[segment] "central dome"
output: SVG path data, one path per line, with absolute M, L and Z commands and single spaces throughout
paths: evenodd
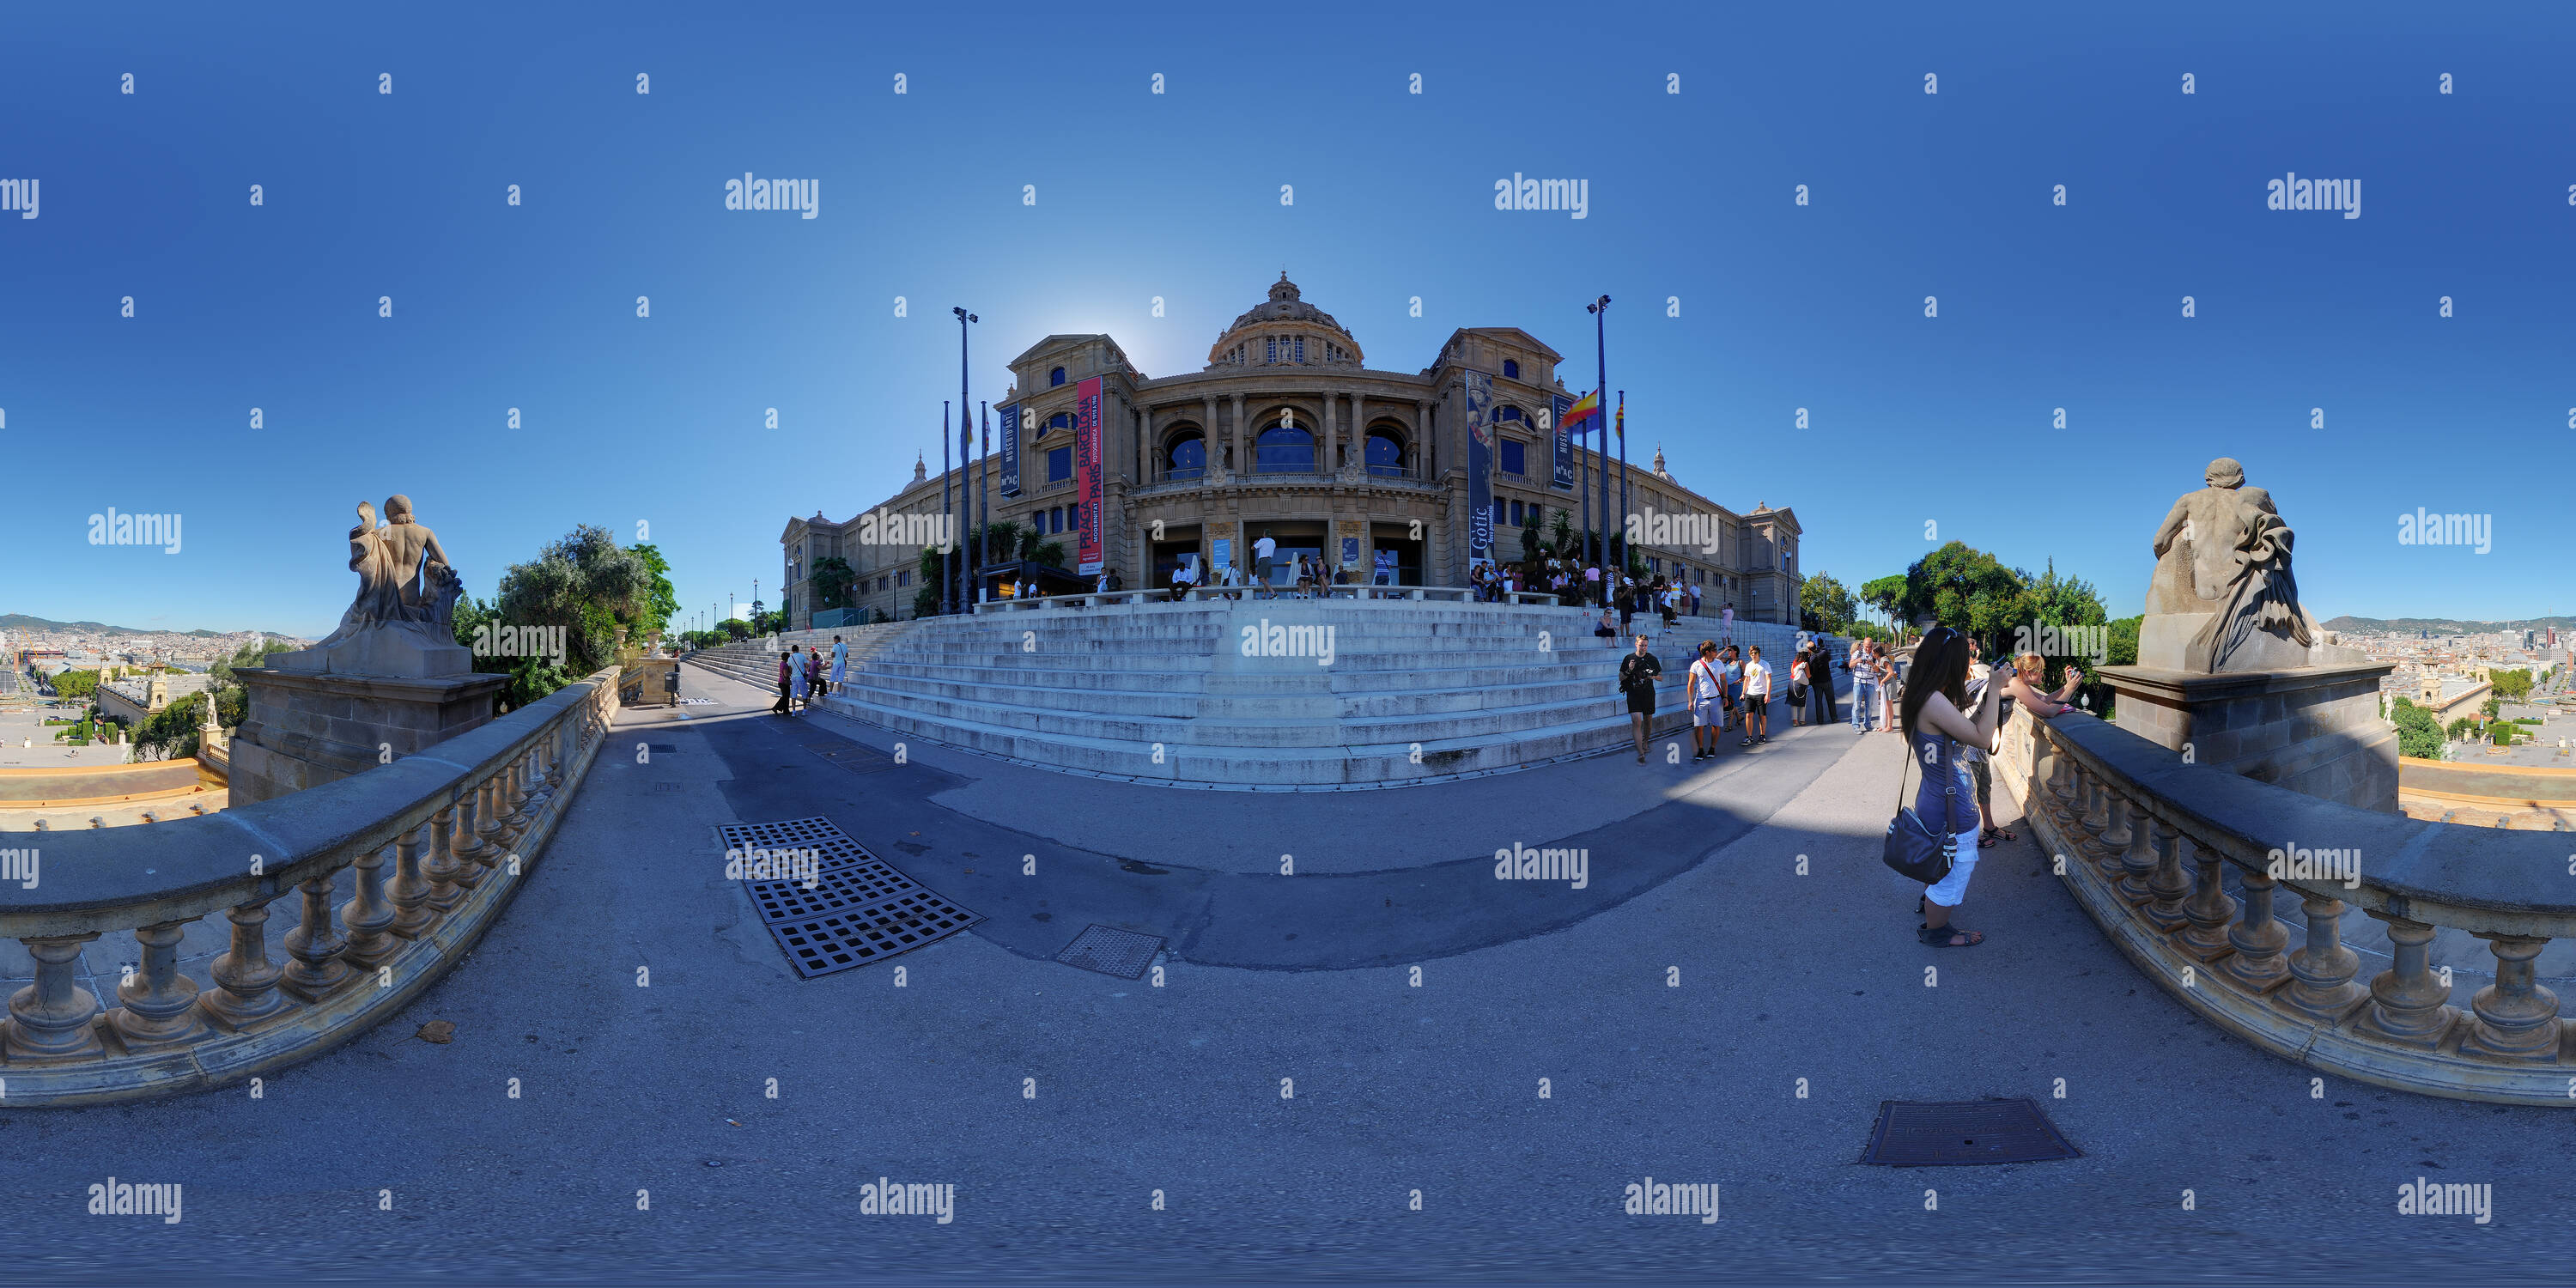
M 1283 273 L 1269 289 L 1267 301 L 1240 314 L 1211 348 L 1208 365 L 1360 365 L 1363 356 L 1353 337 L 1331 315 L 1302 300 L 1300 289 Z

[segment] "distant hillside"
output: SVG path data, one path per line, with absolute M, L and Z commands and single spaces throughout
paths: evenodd
M 149 635 L 154 634 L 182 634 L 195 637 L 217 637 L 238 633 L 198 629 L 181 632 L 114 626 L 93 621 L 63 622 L 14 613 L 0 615 L 0 631 L 42 630 L 79 631 L 101 634 Z M 283 632 L 265 631 L 266 635 L 294 639 L 302 637 Z
M 2510 627 L 2517 630 L 2543 630 L 2555 626 L 2563 643 L 2576 631 L 2576 617 L 2561 616 L 2503 621 L 2477 621 L 2454 619 L 2376 619 L 2347 616 L 2340 616 L 2322 623 L 2327 630 L 2353 633 L 2386 632 L 2411 634 L 2424 630 L 2439 635 L 2490 633 Z

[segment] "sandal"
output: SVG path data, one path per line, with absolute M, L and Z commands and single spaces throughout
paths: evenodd
M 1999 837 L 1996 831 L 1988 830 L 1981 835 L 1978 845 L 1978 849 L 1994 848 L 1999 842 Z
M 1997 828 L 1995 832 L 2003 841 L 2015 841 L 2019 839 L 2016 834 L 2010 830 Z
M 1938 948 L 1959 948 L 1975 946 L 1983 941 L 1982 933 L 1953 926 L 1930 928 L 1927 924 L 1918 924 L 1918 941 L 1926 945 Z

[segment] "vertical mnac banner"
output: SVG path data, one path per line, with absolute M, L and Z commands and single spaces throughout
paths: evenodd
M 1021 426 L 1019 404 L 1005 404 L 995 409 L 1001 426 L 999 449 L 999 491 L 1002 496 L 1015 498 L 1021 495 L 1020 460 Z
M 1471 372 L 1466 375 L 1466 425 L 1470 436 L 1468 468 L 1469 539 L 1468 562 L 1471 569 L 1491 561 L 1495 530 L 1490 475 L 1493 453 L 1493 430 L 1488 421 L 1493 405 L 1493 383 L 1490 374 Z
M 1104 540 L 1102 454 L 1102 378 L 1094 377 L 1081 381 L 1077 388 L 1075 462 L 1075 486 L 1078 515 L 1077 545 L 1078 575 L 1096 577 L 1102 569 Z

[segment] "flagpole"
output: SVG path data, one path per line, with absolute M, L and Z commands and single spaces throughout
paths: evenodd
M 954 513 L 950 498 L 951 469 L 950 464 L 950 432 L 949 403 L 943 399 L 942 445 L 943 449 L 942 488 L 943 502 L 943 516 L 951 526 L 949 530 L 953 534 Z M 953 583 L 953 569 L 949 561 L 952 550 L 942 551 L 940 567 L 940 601 L 942 614 L 954 612 Z
M 1606 408 L 1600 395 L 1608 392 L 1606 381 L 1606 312 L 1612 298 L 1605 294 L 1586 308 L 1596 317 L 1596 403 L 1594 417 L 1603 423 L 1601 486 L 1601 604 L 1609 606 L 1613 582 L 1610 555 L 1612 529 L 1616 521 L 1610 508 L 1608 456 L 1609 440 Z
M 1632 498 L 1630 493 L 1628 464 L 1625 452 L 1624 423 L 1624 389 L 1619 394 L 1619 406 L 1616 418 L 1612 422 L 1618 441 L 1620 460 L 1620 478 L 1621 510 L 1623 514 L 1631 513 Z M 1625 543 L 1623 530 L 1620 565 L 1623 573 L 1627 565 L 1629 552 Z

